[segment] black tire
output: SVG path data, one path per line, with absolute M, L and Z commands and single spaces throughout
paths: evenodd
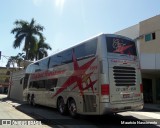
M 35 99 L 34 95 L 32 95 L 31 100 L 31 104 L 32 106 L 36 106 Z
M 59 98 L 57 102 L 57 108 L 59 112 L 61 115 L 65 115 L 67 111 L 66 105 L 65 104 L 63 98 Z
M 77 113 L 77 108 L 76 103 L 74 99 L 70 99 L 68 103 L 68 109 L 70 114 L 72 118 L 77 118 L 78 114 Z
M 29 94 L 27 97 L 27 102 L 30 106 L 31 104 L 31 99 Z

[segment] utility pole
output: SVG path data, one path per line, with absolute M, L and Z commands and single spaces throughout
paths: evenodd
M 1 50 L 0 52 L 0 61 L 1 59 Z

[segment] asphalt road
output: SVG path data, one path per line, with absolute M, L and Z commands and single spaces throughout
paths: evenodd
M 75 119 L 74 119 L 67 115 L 64 116 L 59 114 L 56 109 L 51 108 L 38 105 L 35 107 L 33 107 L 27 104 L 20 104 L 7 99 L 3 100 L 3 102 L 0 102 L 0 107 L 3 106 L 8 106 L 10 103 L 10 106 L 13 106 L 17 112 L 18 113 L 24 114 L 24 116 L 19 115 L 20 119 L 33 118 L 37 120 L 42 122 L 42 124 L 47 124 L 38 127 L 40 128 L 47 125 L 51 127 L 68 128 L 82 128 L 80 127 L 87 128 L 115 128 L 119 127 L 124 128 L 133 128 L 137 127 L 146 128 L 156 128 L 158 127 L 156 123 L 160 124 L 159 119 L 160 121 L 160 113 L 158 112 L 148 112 L 147 110 L 132 112 L 127 112 L 119 113 L 115 115 L 95 116 L 84 116 L 80 115 L 79 118 Z M 3 119 L 6 115 L 17 115 L 15 114 L 8 114 L 11 112 L 9 112 L 11 108 L 9 107 L 10 108 L 5 107 L 8 109 L 3 108 L 1 112 L 0 110 L 0 115 L 2 114 L 5 116 L 0 116 L 0 118 Z M 146 124 L 146 122 L 155 124 L 156 125 L 152 125 Z M 13 117 L 12 118 L 16 118 L 17 117 Z M 11 116 L 8 117 L 11 118 L 11 117 Z
M 33 115 L 34 118 L 42 120 L 42 122 L 43 122 L 51 126 L 57 125 L 62 127 L 77 128 L 81 128 L 83 125 L 83 128 L 106 128 L 113 128 L 120 127 L 125 128 L 123 127 L 129 128 L 127 127 L 133 128 L 137 127 L 146 128 L 155 128 L 158 126 L 154 125 L 142 124 L 144 122 L 150 122 L 154 124 L 159 123 L 160 115 L 159 113 L 155 112 L 140 111 L 132 112 L 127 112 L 119 113 L 115 115 L 94 116 L 84 116 L 80 115 L 77 119 L 74 119 L 67 115 L 65 116 L 59 114 L 56 109 L 51 108 L 38 105 L 35 107 L 33 107 L 27 104 L 22 105 L 18 106 L 15 108 L 17 109 L 24 112 L 29 115 Z M 127 125 L 125 123 L 131 123 Z M 138 125 L 136 124 L 139 123 Z

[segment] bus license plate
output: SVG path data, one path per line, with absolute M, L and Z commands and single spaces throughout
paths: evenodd
M 123 98 L 130 98 L 130 94 L 123 94 Z

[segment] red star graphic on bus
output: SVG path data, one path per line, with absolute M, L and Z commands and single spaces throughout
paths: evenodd
M 72 55 L 73 61 L 74 72 L 73 73 L 61 87 L 62 88 L 59 88 L 55 94 L 54 93 L 53 97 L 59 94 L 63 91 L 68 87 L 72 85 L 72 84 L 76 82 L 77 83 L 76 86 L 73 87 L 72 90 L 76 88 L 77 87 L 79 88 L 81 95 L 83 95 L 83 91 L 87 89 L 91 88 L 93 93 L 94 93 L 93 85 L 97 82 L 97 80 L 91 81 L 91 80 L 90 76 L 94 73 L 92 72 L 88 74 L 85 73 L 90 66 L 95 60 L 97 58 L 94 58 L 89 61 L 83 65 L 81 66 L 79 66 L 75 56 L 73 51 Z M 82 83 L 85 82 L 86 82 L 86 87 L 83 87 Z M 87 82 L 85 81 L 89 80 L 89 84 L 87 84 Z

